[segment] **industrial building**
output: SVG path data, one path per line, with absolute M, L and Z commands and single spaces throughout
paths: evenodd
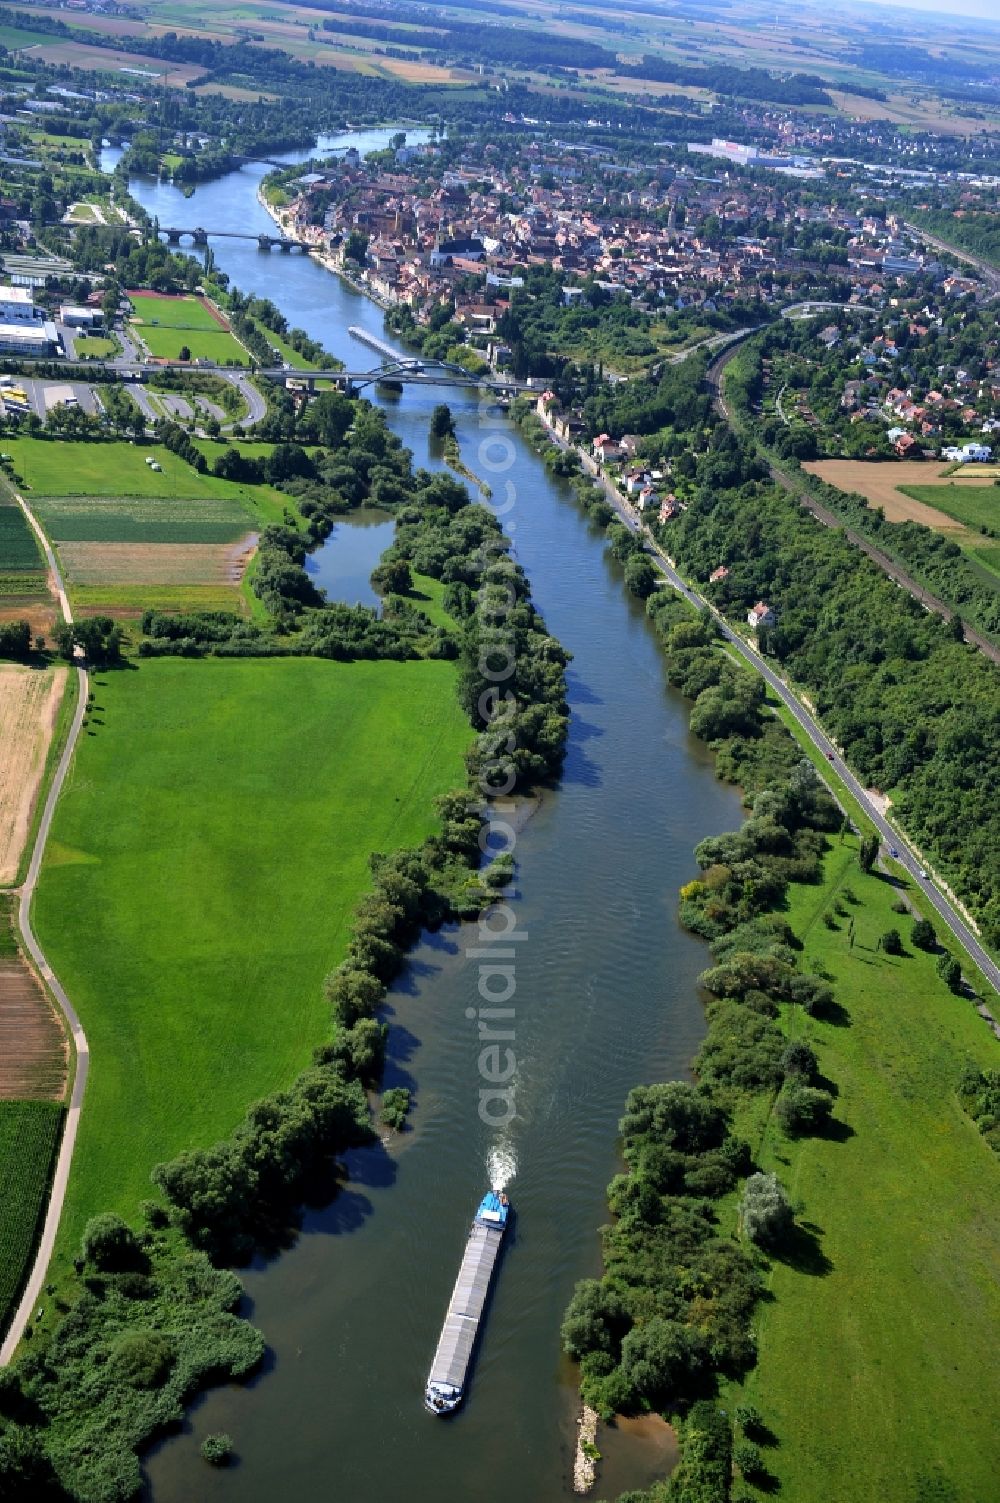
M 23 322 L 9 322 L 0 320 L 0 355 L 19 355 L 41 357 L 57 352 L 60 338 L 53 322 L 47 320 L 37 321 L 31 324 Z
M 31 325 L 44 322 L 45 317 L 44 310 L 35 306 L 33 292 L 31 287 L 7 285 L 0 285 L 0 325 Z

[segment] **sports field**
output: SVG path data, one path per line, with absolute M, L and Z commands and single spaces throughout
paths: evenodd
M 837 1091 L 834 1132 L 790 1141 L 773 1122 L 740 1125 L 763 1168 L 776 1171 L 800 1209 L 801 1244 L 794 1259 L 774 1262 L 770 1285 L 774 1298 L 758 1307 L 759 1361 L 745 1388 L 778 1442 L 763 1455 L 786 1503 L 878 1498 L 883 1503 L 913 1503 L 916 1498 L 978 1503 L 995 1492 L 995 1419 L 1000 1393 L 993 1338 L 1000 1315 L 1000 1163 L 955 1098 L 958 1078 L 966 1059 L 996 1068 L 996 1042 L 968 1001 L 951 995 L 935 974 L 935 959 L 909 944 L 910 919 L 891 910 L 898 891 L 882 879 L 860 873 L 853 838 L 829 851 L 823 887 L 794 886 L 786 916 L 804 943 L 804 966 L 829 977 L 842 1012 L 826 1022 L 792 1011 L 787 1026 L 817 1049 L 822 1071 Z M 878 936 L 895 926 L 903 937 L 905 955 L 893 958 L 877 948 Z
M 152 357 L 167 360 L 192 359 L 207 360 L 220 365 L 231 364 L 246 365 L 249 359 L 246 349 L 230 334 L 218 328 L 207 330 L 164 327 L 132 323 L 132 330 L 146 345 Z M 190 354 L 186 357 L 181 355 L 181 349 L 187 349 Z
M 79 1009 L 92 1049 L 91 1075 L 61 1237 L 63 1257 L 75 1250 L 86 1216 L 107 1207 L 135 1216 L 154 1164 L 188 1146 L 210 1143 L 231 1130 L 249 1102 L 291 1080 L 330 1029 L 321 978 L 343 957 L 354 903 L 369 884 L 368 853 L 415 844 L 434 827 L 433 796 L 464 781 L 462 754 L 471 734 L 457 704 L 454 665 L 442 662 L 337 664 L 308 659 L 190 662 L 166 658 L 95 679 L 93 718 L 58 809 L 36 901 L 35 918 L 40 941 Z
M 207 359 L 223 365 L 228 361 L 244 364 L 248 359 L 246 350 L 227 330 L 227 322 L 202 299 L 191 295 L 171 297 L 161 295 L 132 292 L 130 298 L 135 313 L 132 328 L 148 347 L 151 355 L 158 358 L 180 359 L 180 349 L 187 347 L 191 359 Z

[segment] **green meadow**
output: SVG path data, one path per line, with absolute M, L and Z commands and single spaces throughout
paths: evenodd
M 759 1409 L 778 1444 L 764 1448 L 764 1460 L 786 1503 L 879 1498 L 880 1503 L 914 1503 L 918 1499 L 979 1503 L 995 1494 L 996 1416 L 1000 1395 L 994 1336 L 1000 1316 L 1000 1163 L 958 1103 L 955 1086 L 965 1061 L 996 1067 L 996 1042 L 967 999 L 953 996 L 935 974 L 935 958 L 909 944 L 910 918 L 891 909 L 900 889 L 859 869 L 853 836 L 829 850 L 822 886 L 794 886 L 786 916 L 804 943 L 803 967 L 830 978 L 840 1010 L 828 1021 L 788 1011 L 787 1030 L 810 1041 L 836 1094 L 834 1130 L 824 1136 L 789 1140 L 766 1110 L 739 1124 L 762 1168 L 778 1173 L 798 1208 L 800 1243 L 792 1257 L 772 1264 L 770 1295 L 757 1312 L 759 1359 L 744 1388 L 745 1399 Z M 906 953 L 896 958 L 877 948 L 880 935 L 898 928 Z
M 281 519 L 289 498 L 268 486 L 251 486 L 195 471 L 187 462 L 169 450 L 148 440 L 140 446 L 124 441 L 70 443 L 31 437 L 4 438 L 5 452 L 11 453 L 14 469 L 32 493 L 32 505 L 42 511 L 50 498 L 74 498 L 90 503 L 93 498 L 160 498 L 180 500 L 214 499 L 245 509 L 249 526 Z M 214 455 L 222 452 L 222 446 L 204 445 L 205 453 Z M 156 472 L 144 461 L 152 456 L 162 468 Z
M 237 541 L 252 527 L 254 519 L 237 497 L 208 496 L 200 498 L 71 496 L 37 501 L 37 513 L 48 535 L 62 542 L 81 541 L 163 543 L 222 543 Z
M 462 755 L 471 734 L 457 703 L 454 665 L 442 662 L 340 664 L 311 659 L 190 661 L 163 659 L 98 677 L 93 684 L 95 702 L 56 816 L 35 905 L 35 924 L 42 944 L 80 1012 L 92 1051 L 91 1075 L 61 1232 L 62 1257 L 74 1254 L 87 1216 L 108 1208 L 135 1218 L 155 1164 L 186 1147 L 209 1144 L 231 1131 L 251 1101 L 290 1082 L 330 1031 L 322 978 L 344 955 L 355 902 L 369 885 L 368 854 L 416 844 L 435 827 L 434 796 L 465 780 Z
M 207 330 L 154 326 L 145 323 L 132 325 L 132 329 L 146 345 L 152 357 L 170 360 L 186 358 L 207 360 L 220 365 L 231 363 L 245 366 L 249 358 L 246 349 L 229 333 L 218 327 Z M 188 357 L 182 357 L 180 352 L 185 347 L 189 353 Z
M 230 363 L 245 364 L 248 358 L 247 352 L 235 337 L 224 329 L 212 312 L 200 299 L 190 295 L 178 298 L 133 295 L 131 300 L 135 315 L 133 330 L 147 346 L 151 355 L 156 358 L 179 359 L 181 347 L 187 347 L 191 359 L 205 359 L 220 364 Z
M 982 526 L 1000 527 L 1000 485 L 988 485 L 953 482 L 949 484 L 906 486 L 899 487 L 903 494 L 932 507 L 971 528 L 978 528 Z

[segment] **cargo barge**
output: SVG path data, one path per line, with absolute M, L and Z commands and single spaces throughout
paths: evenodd
M 462 1401 L 468 1369 L 494 1270 L 507 1224 L 510 1208 L 507 1195 L 490 1190 L 483 1199 L 475 1216 L 426 1385 L 424 1403 L 429 1412 L 438 1416 L 453 1412 Z

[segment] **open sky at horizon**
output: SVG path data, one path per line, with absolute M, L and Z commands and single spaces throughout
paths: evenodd
M 918 10 L 946 18 L 967 18 L 1000 22 L 1000 11 L 997 0 L 869 0 L 863 7 L 867 11 L 882 8 Z

